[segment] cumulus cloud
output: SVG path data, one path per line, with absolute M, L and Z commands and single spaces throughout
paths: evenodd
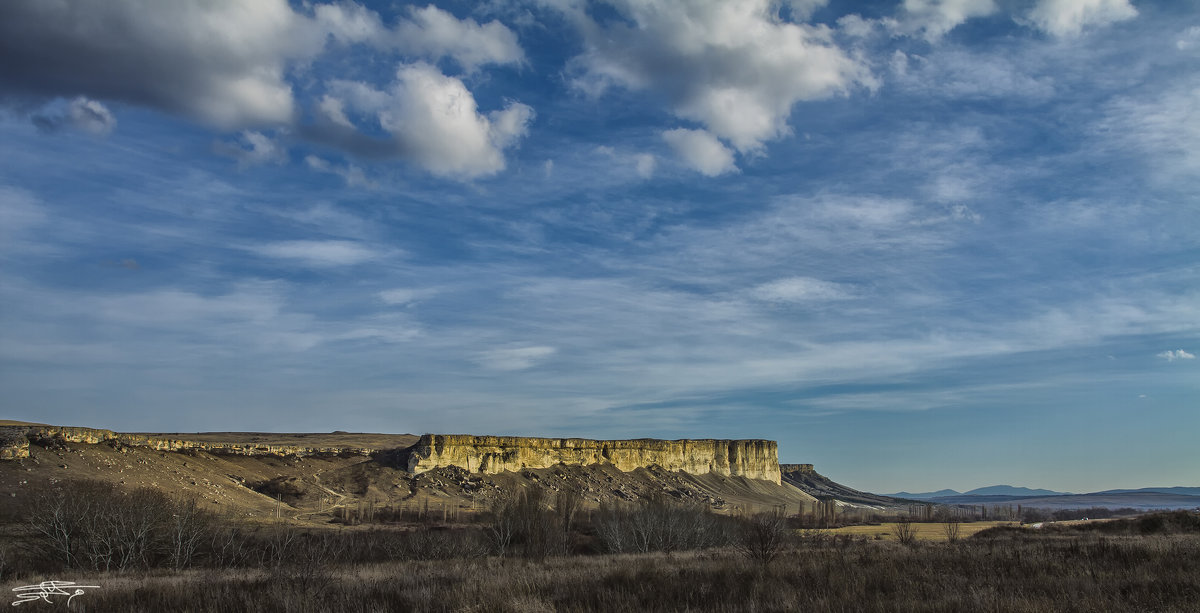
M 1155 356 L 1171 362 L 1178 360 L 1188 360 L 1195 359 L 1195 355 L 1182 349 L 1176 350 L 1169 350 L 1158 354 Z
M 493 174 L 505 168 L 504 150 L 514 145 L 526 134 L 535 114 L 532 107 L 513 101 L 504 108 L 484 115 L 479 112 L 474 97 L 459 78 L 445 75 L 429 63 L 400 64 L 394 83 L 386 90 L 377 89 L 364 82 L 339 80 L 329 82 L 329 94 L 322 106 L 340 111 L 339 117 L 329 117 L 318 137 L 361 154 L 403 157 L 439 176 L 470 178 Z M 392 137 L 384 140 L 369 137 L 342 123 L 350 124 L 344 111 L 351 111 L 366 119 Z
M 734 164 L 733 153 L 709 132 L 702 130 L 676 129 L 663 132 L 662 137 L 678 156 L 694 169 L 707 176 L 715 176 L 739 170 Z
M 309 63 L 322 54 L 330 40 L 343 44 L 362 44 L 406 56 L 436 61 L 449 57 L 470 73 L 487 64 L 520 64 L 525 57 L 514 33 L 496 20 L 482 25 L 471 18 L 461 19 L 436 7 L 412 8 L 389 29 L 376 12 L 352 2 L 293 8 L 286 0 L 207 0 L 98 2 L 15 0 L 5 3 L 0 18 L 0 89 L 12 97 L 32 100 L 85 94 L 59 109 L 32 117 L 44 131 L 70 126 L 96 133 L 110 132 L 116 121 L 100 100 L 115 100 L 188 116 L 222 129 L 244 129 L 241 143 L 223 143 L 221 149 L 247 166 L 277 160 L 282 153 L 261 133 L 249 128 L 293 125 L 300 114 L 287 72 L 291 66 Z M 353 100 L 395 138 L 385 144 L 359 133 L 348 115 L 346 92 L 331 92 L 314 103 L 312 112 L 331 130 L 317 131 L 322 141 L 358 154 L 405 157 L 441 176 L 471 177 L 495 173 L 504 167 L 503 151 L 526 133 L 533 109 L 518 102 L 484 116 L 476 113 L 474 97 L 458 78 L 447 77 L 427 63 L 402 64 L 394 86 L 384 91 L 360 82 L 362 93 Z
M 80 95 L 68 102 L 62 101 L 55 101 L 48 104 L 32 116 L 31 120 L 38 129 L 44 132 L 52 133 L 65 129 L 72 129 L 99 136 L 105 136 L 112 132 L 118 122 L 106 106 L 100 102 Z
M 667 100 L 675 116 L 703 124 L 708 131 L 746 153 L 760 150 L 764 143 L 790 134 L 787 120 L 795 103 L 843 94 L 856 84 L 875 85 L 867 67 L 834 44 L 831 31 L 826 27 L 783 21 L 776 12 L 777 4 L 766 0 L 738 0 L 698 3 L 655 0 L 642 2 L 619 0 L 612 5 L 622 18 L 598 22 L 580 8 L 566 10 L 583 34 L 584 52 L 569 63 L 576 87 L 594 95 L 614 86 L 637 90 L 649 90 Z
M 524 61 L 524 53 L 514 32 L 496 20 L 482 25 L 470 18 L 458 19 L 453 14 L 432 5 L 423 8 L 409 7 L 409 19 L 400 19 L 391 30 L 385 26 L 377 13 L 360 5 L 344 3 L 318 5 L 314 9 L 315 20 L 336 40 L 346 44 L 363 43 L 379 49 L 395 50 L 407 55 L 427 58 L 435 61 L 444 57 L 452 58 L 467 71 L 473 71 L 486 64 L 518 64 Z
M 39 96 L 74 96 L 82 93 L 93 98 L 122 101 L 188 115 L 224 128 L 290 122 L 294 112 L 292 89 L 283 76 L 288 60 L 311 58 L 322 49 L 324 38 L 311 20 L 294 12 L 285 0 L 242 2 L 238 0 L 183 0 L 168 2 L 133 0 L 118 2 L 46 2 L 39 0 L 14 0 L 5 2 L 0 27 L 0 84 L 11 93 Z
M 1038 28 L 1052 35 L 1062 37 L 1077 36 L 1087 27 L 1097 27 L 1137 17 L 1138 11 L 1126 0 L 1039 0 L 1027 15 L 1029 21 Z
M 281 164 L 287 161 L 287 151 L 272 138 L 260 132 L 247 130 L 242 132 L 240 141 L 234 142 L 219 142 L 215 148 L 218 153 L 234 158 L 242 168 L 267 164 Z
M 800 276 L 781 279 L 756 286 L 751 292 L 753 296 L 761 300 L 772 302 L 792 303 L 826 301 L 848 299 L 854 296 L 851 286 L 809 277 Z
M 469 18 L 461 20 L 430 4 L 424 8 L 411 7 L 411 19 L 398 23 L 393 36 L 396 46 L 405 53 L 430 57 L 451 57 L 465 69 L 471 71 L 484 64 L 516 64 L 524 61 L 524 55 L 514 32 L 496 20 L 483 25 Z
M 941 38 L 952 29 L 972 18 L 988 16 L 996 12 L 997 8 L 993 0 L 904 0 L 899 18 L 893 22 L 895 29 L 901 33 L 918 34 L 932 42 Z
M 314 267 L 321 268 L 354 265 L 378 259 L 381 255 L 378 251 L 356 241 L 336 240 L 294 240 L 290 241 L 282 241 L 246 247 L 246 249 L 265 257 L 293 261 Z
M 531 346 L 527 347 L 497 349 L 479 353 L 475 360 L 487 369 L 505 371 L 525 370 L 531 368 L 556 353 L 556 348 L 547 346 Z

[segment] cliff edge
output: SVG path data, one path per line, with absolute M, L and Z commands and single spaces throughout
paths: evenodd
M 652 466 L 697 475 L 714 474 L 764 480 L 779 484 L 781 479 L 776 442 L 767 440 L 726 440 L 706 439 L 660 440 L 654 439 L 602 440 L 425 434 L 407 452 L 407 468 L 413 475 L 441 467 L 457 466 L 469 472 L 491 474 L 507 471 L 516 472 L 526 469 L 549 468 L 559 464 L 580 466 L 608 464 L 626 472 Z

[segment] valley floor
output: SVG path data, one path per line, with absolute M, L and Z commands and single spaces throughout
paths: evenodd
M 1200 534 L 1116 535 L 1000 529 L 956 543 L 920 543 L 907 547 L 894 542 L 824 535 L 807 538 L 768 565 L 757 565 L 729 550 L 660 554 L 570 556 L 537 561 L 491 557 L 457 560 L 391 562 L 333 567 L 310 566 L 267 570 L 202 570 L 178 572 L 82 573 L 57 578 L 100 587 L 75 598 L 70 607 L 76 611 L 456 611 L 523 612 L 580 611 L 625 612 L 660 611 L 1004 611 L 1008 612 L 1079 611 L 1195 611 L 1200 598 Z M 25 576 L 5 578 L 4 590 L 43 579 Z

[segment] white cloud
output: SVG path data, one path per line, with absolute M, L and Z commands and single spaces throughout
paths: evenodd
M 651 91 L 667 99 L 676 116 L 703 124 L 713 134 L 732 143 L 741 152 L 759 151 L 765 142 L 791 134 L 786 122 L 796 102 L 822 99 L 847 92 L 855 84 L 875 85 L 867 67 L 836 46 L 827 27 L 781 21 L 776 12 L 776 4 L 767 0 L 736 0 L 696 3 L 661 0 L 642 1 L 624 0 L 612 4 L 623 18 L 599 23 L 577 7 L 567 11 L 584 34 L 585 51 L 570 62 L 577 88 L 596 95 L 611 86 Z
M 351 2 L 339 2 L 335 4 L 318 4 L 313 9 L 314 17 L 327 34 L 343 44 L 360 43 L 383 44 L 387 31 L 378 14 L 364 6 Z
M 625 151 L 619 151 L 609 146 L 597 146 L 595 151 L 610 158 L 617 166 L 631 168 L 640 178 L 645 179 L 652 177 L 657 167 L 657 159 L 653 154 L 645 153 L 633 153 Z
M 786 0 L 786 4 L 791 11 L 793 20 L 798 21 L 806 20 L 817 10 L 827 5 L 829 0 Z
M 529 369 L 556 353 L 556 348 L 545 346 L 532 346 L 528 347 L 497 349 L 488 351 L 478 354 L 477 361 L 486 368 L 493 370 L 512 371 Z
M 266 257 L 295 261 L 314 267 L 330 267 L 354 265 L 378 259 L 383 255 L 377 251 L 359 242 L 340 240 L 294 240 L 277 242 L 247 247 L 248 250 Z
M 392 30 L 385 27 L 377 13 L 360 5 L 344 3 L 317 5 L 314 9 L 315 18 L 334 39 L 346 44 L 363 43 L 379 49 L 395 50 L 407 55 L 426 58 L 435 61 L 444 57 L 452 58 L 469 73 L 486 64 L 518 64 L 524 61 L 524 54 L 513 31 L 498 21 L 493 21 L 483 25 L 470 18 L 458 19 L 454 15 L 431 4 L 423 8 L 409 7 L 410 19 L 400 19 Z
M 43 225 L 47 220 L 47 216 L 41 205 L 33 195 L 27 191 L 0 185 L 0 253 L 13 252 L 27 253 L 36 244 L 32 241 L 27 241 L 27 236 L 34 227 Z M 46 245 L 38 245 L 38 250 L 45 249 Z
M 83 96 L 78 96 L 69 102 L 55 101 L 48 104 L 32 116 L 32 121 L 38 129 L 48 132 L 55 132 L 65 128 L 70 128 L 97 136 L 105 136 L 111 133 L 117 124 L 116 119 L 106 106 L 100 102 Z
M 1050 34 L 1061 37 L 1077 36 L 1087 27 L 1097 27 L 1137 17 L 1138 11 L 1126 0 L 1040 0 L 1028 14 L 1028 19 L 1038 28 Z
M 385 27 L 377 13 L 354 2 L 314 5 L 311 17 L 295 10 L 286 0 L 209 0 L 90 2 L 42 2 L 38 0 L 14 0 L 6 3 L 4 19 L 0 20 L 0 56 L 21 59 L 0 64 L 0 85 L 9 91 L 50 97 L 86 94 L 72 105 L 78 122 L 88 129 L 111 130 L 111 113 L 92 98 L 127 102 L 188 115 L 224 129 L 291 124 L 297 116 L 296 103 L 286 73 L 290 66 L 309 62 L 323 53 L 329 39 L 345 44 L 364 43 L 376 48 L 429 59 L 452 58 L 470 72 L 485 64 L 515 64 L 525 60 L 515 34 L 497 20 L 482 25 L 469 18 L 461 20 L 436 7 L 411 8 L 409 19 L 400 19 L 392 30 Z M 323 99 L 318 105 L 319 113 L 336 124 L 345 119 L 335 100 Z
M 314 155 L 308 155 L 305 159 L 306 165 L 316 171 L 335 175 L 341 177 L 349 187 L 366 188 L 375 188 L 375 183 L 368 179 L 361 168 L 350 163 L 344 166 L 336 165 Z
M 411 7 L 411 19 L 398 24 L 392 39 L 397 47 L 405 53 L 435 58 L 444 56 L 452 58 L 468 71 L 473 71 L 483 64 L 518 64 L 524 61 L 524 54 L 518 43 L 515 33 L 496 20 L 482 25 L 469 18 L 461 20 L 432 5 L 422 8 Z
M 703 130 L 676 129 L 662 132 L 662 137 L 678 156 L 684 160 L 690 167 L 707 176 L 715 176 L 739 170 L 734 164 L 733 153 L 710 133 Z
M 14 0 L 5 3 L 5 18 L 0 21 L 0 56 L 22 60 L 0 63 L 0 81 L 7 89 L 51 96 L 83 94 L 92 98 L 117 100 L 182 113 L 224 128 L 291 122 L 294 112 L 292 89 L 283 76 L 287 62 L 315 57 L 324 46 L 323 36 L 312 20 L 295 12 L 285 0 L 182 0 L 170 2 L 131 0 L 119 2 L 45 2 L 38 0 Z
M 951 30 L 972 18 L 983 17 L 996 13 L 997 8 L 993 0 L 904 0 L 901 15 L 894 23 L 894 27 L 900 32 L 908 34 L 920 34 L 926 39 L 932 42 L 938 40 Z
M 1177 360 L 1190 360 L 1195 359 L 1195 355 L 1182 349 L 1174 350 L 1175 351 L 1170 350 L 1157 354 L 1156 357 L 1162 358 L 1170 362 Z
M 378 297 L 386 304 L 397 306 L 404 306 L 412 304 L 421 299 L 434 295 L 436 291 L 428 289 L 398 288 L 379 292 Z
M 260 132 L 247 130 L 241 133 L 241 142 L 220 142 L 216 147 L 217 152 L 234 158 L 238 161 L 238 165 L 243 168 L 265 164 L 281 164 L 287 161 L 287 151 L 273 139 Z
M 650 178 L 653 174 L 656 168 L 657 164 L 656 158 L 650 154 L 643 153 L 634 155 L 635 164 L 638 175 L 643 178 Z
M 1182 32 L 1176 42 L 1176 48 L 1181 51 L 1186 51 L 1195 48 L 1200 42 L 1200 26 L 1192 26 Z
M 754 288 L 751 293 L 755 297 L 764 301 L 791 303 L 842 300 L 854 297 L 854 292 L 851 286 L 809 277 L 789 277 L 760 285 Z
M 897 84 L 920 95 L 937 95 L 958 98 L 990 98 L 1016 96 L 1030 98 L 1050 98 L 1055 92 L 1053 78 L 1038 74 L 1029 58 L 992 53 L 979 53 L 956 47 L 952 48 L 941 47 L 924 56 L 908 55 L 898 51 L 893 54 L 889 64 Z
M 1109 104 L 1097 126 L 1097 135 L 1110 142 L 1113 147 L 1132 150 L 1145 159 L 1152 161 L 1154 171 L 1160 175 L 1192 177 L 1200 170 L 1200 86 L 1186 83 L 1164 92 L 1154 92 L 1139 98 L 1118 98 Z
M 388 90 L 378 90 L 365 83 L 350 81 L 334 81 L 329 84 L 330 98 L 337 101 L 337 108 L 351 109 L 370 118 L 393 137 L 390 143 L 369 142 L 369 148 L 404 157 L 438 176 L 470 178 L 494 174 L 505 168 L 504 149 L 514 146 L 527 132 L 534 115 L 533 108 L 513 101 L 503 109 L 484 115 L 478 112 L 474 97 L 460 79 L 442 74 L 435 66 L 420 62 L 413 64 L 402 64 L 397 71 L 396 80 Z

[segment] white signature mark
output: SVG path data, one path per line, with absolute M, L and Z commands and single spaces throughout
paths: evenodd
M 16 606 L 26 602 L 41 601 L 52 603 L 49 597 L 53 595 L 68 595 L 67 604 L 69 608 L 71 599 L 85 593 L 83 589 L 101 588 L 97 585 L 79 585 L 70 581 L 52 581 L 44 581 L 39 584 L 30 585 L 13 588 L 12 591 L 16 593 L 18 600 L 11 602 L 12 606 Z M 65 588 L 73 588 L 73 592 L 68 592 Z

